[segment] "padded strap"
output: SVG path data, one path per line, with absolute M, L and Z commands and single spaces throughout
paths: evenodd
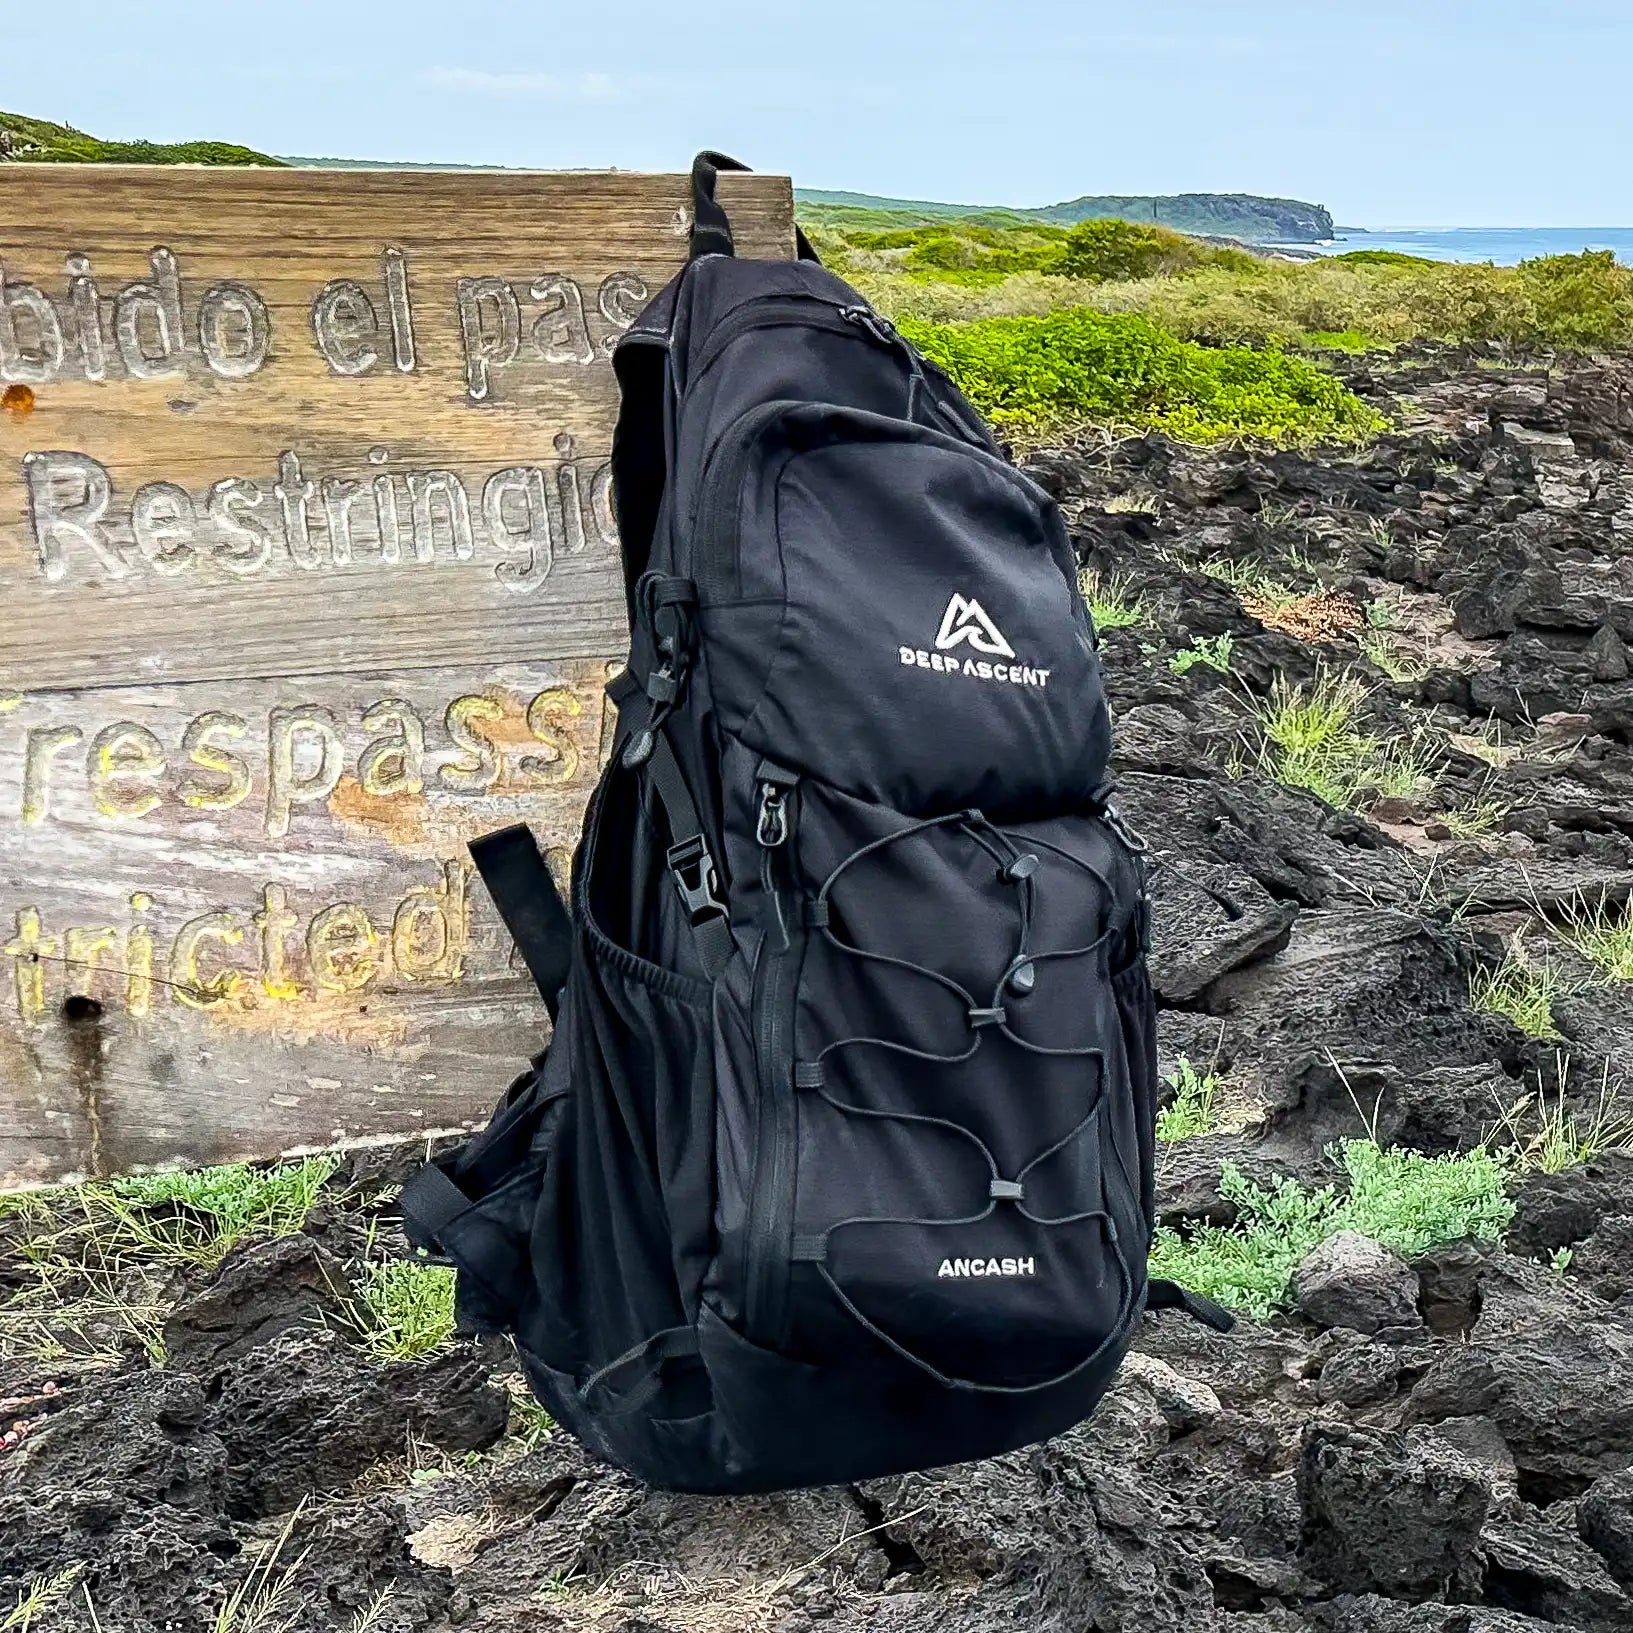
M 572 961 L 573 939 L 571 918 L 529 827 L 519 823 L 472 841 L 467 848 L 554 1021 Z
M 1178 1309 L 1217 1332 L 1228 1333 L 1234 1328 L 1235 1318 L 1229 1311 L 1211 1299 L 1164 1278 L 1152 1278 L 1148 1283 L 1147 1308 L 1153 1310 Z

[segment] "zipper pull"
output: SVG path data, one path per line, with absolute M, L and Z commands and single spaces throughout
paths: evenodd
M 867 332 L 871 337 L 881 344 L 893 348 L 899 348 L 905 345 L 894 325 L 887 319 L 865 306 L 853 306 L 840 309 L 842 318 Z
M 779 848 L 787 842 L 790 832 L 790 823 L 787 796 L 799 781 L 799 775 L 768 760 L 762 760 L 757 772 L 760 794 L 756 835 L 758 843 L 767 850 Z

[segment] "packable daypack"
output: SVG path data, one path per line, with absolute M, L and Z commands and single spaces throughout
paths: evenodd
M 772 262 L 738 259 L 714 178 L 736 162 L 708 153 L 696 161 L 690 261 L 619 341 L 614 361 L 622 397 L 612 468 L 631 623 L 631 660 L 607 691 L 619 717 L 614 749 L 589 806 L 566 910 L 526 829 L 509 829 L 472 847 L 480 870 L 556 1018 L 548 1053 L 512 1087 L 485 1133 L 418 1172 L 402 1196 L 409 1238 L 453 1261 L 464 1327 L 512 1335 L 531 1387 L 557 1420 L 603 1458 L 663 1488 L 733 1493 L 854 1480 L 995 1454 L 1055 1434 L 1085 1417 L 1109 1384 L 1144 1307 L 1173 1304 L 1224 1328 L 1218 1307 L 1146 1274 L 1154 1205 L 1155 1050 L 1142 848 L 1110 804 L 1108 716 L 1092 629 L 1057 506 L 1010 463 L 954 384 L 814 257 Z

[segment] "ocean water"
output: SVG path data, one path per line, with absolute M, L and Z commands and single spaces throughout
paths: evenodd
M 1382 228 L 1343 235 L 1330 246 L 1319 246 L 1323 253 L 1336 254 L 1359 249 L 1392 250 L 1440 261 L 1481 262 L 1509 265 L 1540 256 L 1611 249 L 1622 262 L 1633 265 L 1633 228 Z

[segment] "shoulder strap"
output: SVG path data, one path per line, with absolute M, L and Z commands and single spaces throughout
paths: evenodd
M 548 1008 L 552 1021 L 556 1020 L 560 998 L 571 965 L 573 940 L 571 918 L 531 831 L 525 824 L 517 824 L 472 841 L 467 849 Z
M 735 255 L 735 244 L 728 216 L 716 197 L 716 185 L 719 171 L 749 173 L 750 167 L 726 155 L 712 151 L 703 151 L 694 158 L 691 176 L 693 199 L 693 225 L 690 240 L 689 259 L 695 261 L 709 254 Z M 815 262 L 819 259 L 806 236 L 796 223 L 794 231 L 798 259 Z

